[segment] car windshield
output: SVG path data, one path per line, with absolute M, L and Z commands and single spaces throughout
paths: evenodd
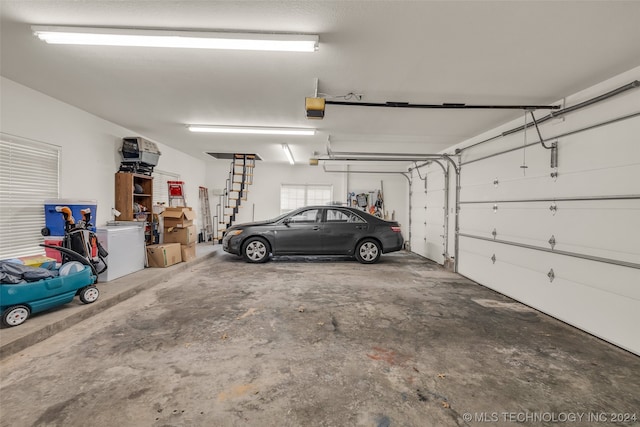
M 285 213 L 268 221 L 269 222 L 277 222 L 281 220 L 292 213 L 290 212 L 292 211 Z
M 268 221 L 269 222 L 273 223 L 278 222 L 282 220 L 287 217 L 292 217 L 300 214 L 304 212 L 304 209 L 308 209 L 306 208 L 302 208 L 300 209 L 292 210 L 281 215 L 273 219 Z M 314 215 L 315 216 L 318 210 L 316 209 L 315 208 Z

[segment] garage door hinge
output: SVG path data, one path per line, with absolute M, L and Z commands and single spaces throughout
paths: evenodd
M 495 264 L 496 260 L 496 257 L 494 253 L 491 258 L 493 264 Z
M 557 205 L 554 203 L 550 205 L 549 209 L 553 214 L 554 215 L 555 215 L 558 209 Z
M 552 251 L 553 250 L 556 244 L 556 240 L 554 236 L 555 235 L 552 235 L 548 242 L 551 246 Z
M 495 241 L 497 234 L 497 230 L 494 228 L 491 234 L 492 234 L 492 235 Z
M 498 205 L 496 204 L 494 204 L 493 207 L 493 212 L 496 213 L 498 209 Z
M 547 275 L 551 283 L 555 279 L 555 275 L 553 269 L 550 269 L 550 270 Z
M 496 178 L 493 182 L 494 186 L 497 187 L 499 183 L 499 180 Z

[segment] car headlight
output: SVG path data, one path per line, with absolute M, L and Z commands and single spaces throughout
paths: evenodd
M 229 232 L 229 235 L 232 236 L 236 236 L 242 233 L 244 231 L 241 229 L 237 230 L 234 230 Z

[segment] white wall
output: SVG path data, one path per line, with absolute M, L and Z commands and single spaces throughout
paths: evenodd
M 87 200 L 97 200 L 98 205 L 95 225 L 100 226 L 113 219 L 111 209 L 114 205 L 114 175 L 118 170 L 120 163 L 120 156 L 117 150 L 121 145 L 122 138 L 128 136 L 143 136 L 38 92 L 2 77 L 0 83 L 1 100 L 0 109 L 0 130 L 4 133 L 61 146 L 60 188 L 60 198 Z M 182 180 L 186 182 L 187 202 L 196 206 L 198 194 L 198 186 L 205 183 L 205 162 L 192 157 L 154 140 L 162 153 L 158 165 L 159 169 L 179 173 Z
M 640 115 L 625 120 L 558 138 L 558 168 L 550 169 L 550 152 L 537 145 L 522 149 L 525 133 L 519 132 L 463 151 L 461 156 L 460 233 L 459 244 L 459 272 L 480 283 L 635 353 L 640 355 L 640 334 L 636 333 L 640 320 L 640 225 Z M 627 115 L 640 113 L 640 87 L 602 102 L 541 124 L 540 129 L 545 139 Z M 640 79 L 640 67 L 566 98 L 566 107 L 574 105 Z M 485 133 L 448 150 L 467 146 L 523 124 L 522 118 Z M 450 252 L 453 256 L 455 184 L 451 174 Z M 633 265 L 625 266 L 563 255 L 560 251 L 626 262 Z M 552 235 L 557 242 L 551 253 L 494 241 L 493 230 L 496 239 L 551 250 L 549 241 Z M 439 236 L 433 233 L 426 235 L 428 243 L 441 244 Z M 527 142 L 538 141 L 535 129 L 527 131 Z M 516 150 L 482 160 L 478 159 L 512 148 Z M 628 199 L 615 200 L 616 196 L 632 196 Z M 552 281 L 547 275 L 552 269 L 555 277 Z M 547 112 L 536 112 L 536 117 L 541 118 Z M 589 198 L 583 201 L 562 198 Z M 425 170 L 435 171 L 432 165 Z M 421 220 L 413 218 L 414 225 Z
M 390 214 L 395 211 L 397 220 L 404 228 L 404 236 L 408 228 L 408 184 L 406 178 L 400 175 L 382 174 L 348 174 L 324 172 L 322 166 L 297 165 L 266 163 L 257 160 L 254 175 L 254 184 L 249 187 L 248 200 L 242 203 L 236 223 L 252 221 L 253 206 L 255 205 L 255 221 L 269 219 L 280 215 L 280 185 L 285 184 L 328 184 L 333 186 L 333 200 L 347 202 L 347 193 L 353 191 L 379 189 L 381 180 L 383 180 L 385 209 Z M 207 181 L 209 189 L 223 189 L 228 175 L 230 161 L 217 160 L 208 163 L 212 166 L 207 168 Z M 217 202 L 217 197 L 211 196 L 213 211 Z M 332 170 L 338 169 L 332 166 Z

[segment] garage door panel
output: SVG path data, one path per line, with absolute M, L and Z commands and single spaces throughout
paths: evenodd
M 428 187 L 432 187 L 435 188 L 440 187 L 444 187 L 444 171 L 438 166 L 429 166 L 427 175 Z
M 547 168 L 543 175 L 532 176 L 527 169 L 528 176 L 520 179 L 506 180 L 495 174 L 499 184 L 494 185 L 493 180 L 474 185 L 462 185 L 460 196 L 460 201 L 480 201 L 521 200 L 525 194 L 527 199 L 556 199 L 577 197 L 635 195 L 640 193 L 638 178 L 640 174 L 640 163 L 630 163 L 624 166 L 566 171 L 561 168 L 557 170 L 558 176 L 553 179 L 550 175 L 554 170 Z M 616 184 L 610 183 L 611 175 L 615 176 Z M 585 182 L 589 182 L 589 186 L 585 186 Z
M 440 246 L 444 246 L 444 229 L 443 225 L 439 224 L 427 224 L 426 231 L 427 236 L 429 240 L 436 241 Z M 442 252 L 442 250 L 439 251 Z
M 488 184 L 493 185 L 493 182 L 496 178 L 501 181 L 519 180 L 528 176 L 531 177 L 542 176 L 546 174 L 546 169 L 549 165 L 549 152 L 540 146 L 532 146 L 526 148 L 524 152 L 520 150 L 511 151 L 481 160 L 463 165 L 461 176 L 461 185 L 464 187 L 478 186 L 482 184 Z M 528 166 L 525 171 L 521 167 L 524 163 Z M 518 144 L 521 148 L 522 143 Z
M 558 208 L 557 212 L 553 217 L 553 231 L 556 242 L 555 249 L 589 254 L 595 256 L 617 259 L 640 264 L 640 200 L 608 200 L 604 201 L 587 201 L 557 202 Z
M 434 203 L 442 205 L 444 201 L 444 195 L 445 193 L 443 188 L 439 188 L 431 189 L 433 188 L 428 188 L 427 199 L 430 203 Z
M 566 173 L 573 173 L 587 170 L 606 168 L 612 168 L 616 169 L 632 163 L 638 163 L 640 158 L 640 144 L 638 144 L 638 135 L 640 135 L 640 116 L 631 119 L 611 124 L 607 126 L 592 129 L 588 132 L 581 133 L 561 138 L 558 143 L 559 149 L 558 153 L 559 169 Z M 614 175 L 607 178 L 606 183 L 616 187 L 619 183 Z M 625 146 L 624 153 L 612 148 Z M 585 164 L 584 158 L 593 159 Z M 615 146 L 611 144 L 615 141 Z
M 411 250 L 416 253 L 422 256 L 425 256 L 426 235 L 426 231 L 424 215 L 425 211 L 423 207 L 422 209 L 412 209 L 411 236 Z
M 522 198 L 522 194 L 526 194 L 531 198 L 541 198 L 549 196 L 548 191 L 548 186 L 553 180 L 550 176 L 551 170 L 549 166 L 550 160 L 548 151 L 541 148 L 527 149 L 525 165 L 527 165 L 526 169 L 521 168 L 523 161 L 522 153 L 517 151 L 484 160 L 480 162 L 464 165 L 461 174 L 461 185 L 460 200 L 465 201 L 489 201 L 518 198 Z
M 496 239 L 537 246 L 552 249 L 550 238 L 556 240 L 553 249 L 640 264 L 640 222 L 640 200 L 595 200 L 593 201 L 567 201 L 555 203 L 556 211 L 549 210 L 551 203 L 543 202 L 498 204 L 497 210 L 493 212 L 493 204 L 478 204 L 464 205 L 460 212 L 460 232 L 487 238 L 493 238 L 492 231 L 496 231 Z M 627 227 L 616 226 L 628 223 Z
M 459 272 L 488 287 L 607 340 L 640 355 L 640 334 L 637 334 L 635 325 L 640 324 L 640 272 L 636 269 L 602 263 L 489 242 L 461 237 L 462 245 L 460 251 Z M 552 268 L 555 276 L 551 281 L 548 275 Z M 495 264 L 490 258 L 495 254 Z
M 442 265 L 444 262 L 444 255 L 443 257 L 444 250 L 443 245 L 435 243 L 430 240 L 426 242 L 426 253 L 425 257 L 438 263 Z
M 639 194 L 640 192 L 638 181 L 640 174 L 640 164 L 628 164 L 628 165 L 617 167 L 603 167 L 596 169 L 586 169 L 571 171 L 565 171 L 561 169 L 558 171 L 559 175 L 553 187 L 553 196 L 558 198 L 567 197 L 590 196 L 610 196 Z M 615 179 L 615 183 L 611 182 L 612 175 Z
M 486 200 L 521 199 L 524 194 L 529 198 L 554 198 L 594 195 L 602 195 L 639 194 L 638 177 L 640 173 L 640 146 L 637 142 L 637 137 L 640 133 L 640 117 L 558 139 L 558 165 L 556 178 L 551 178 L 550 151 L 539 146 L 527 147 L 524 156 L 522 150 L 515 151 L 479 161 L 463 165 L 461 176 L 461 200 Z M 626 147 L 624 152 L 611 149 L 611 141 L 615 141 L 616 145 Z M 528 167 L 525 171 L 520 168 L 524 160 Z M 585 157 L 592 160 L 585 163 Z M 498 180 L 498 185 L 494 185 L 494 180 Z
M 427 209 L 425 214 L 426 216 L 427 224 L 437 223 L 443 226 L 444 222 L 444 217 L 445 213 L 443 207 L 431 206 L 430 204 Z
M 459 222 L 460 232 L 470 234 L 478 234 L 484 237 L 493 237 L 491 234 L 492 230 L 496 227 L 496 213 L 493 212 L 492 208 L 492 204 L 470 204 L 466 205 L 461 205 L 459 213 Z

